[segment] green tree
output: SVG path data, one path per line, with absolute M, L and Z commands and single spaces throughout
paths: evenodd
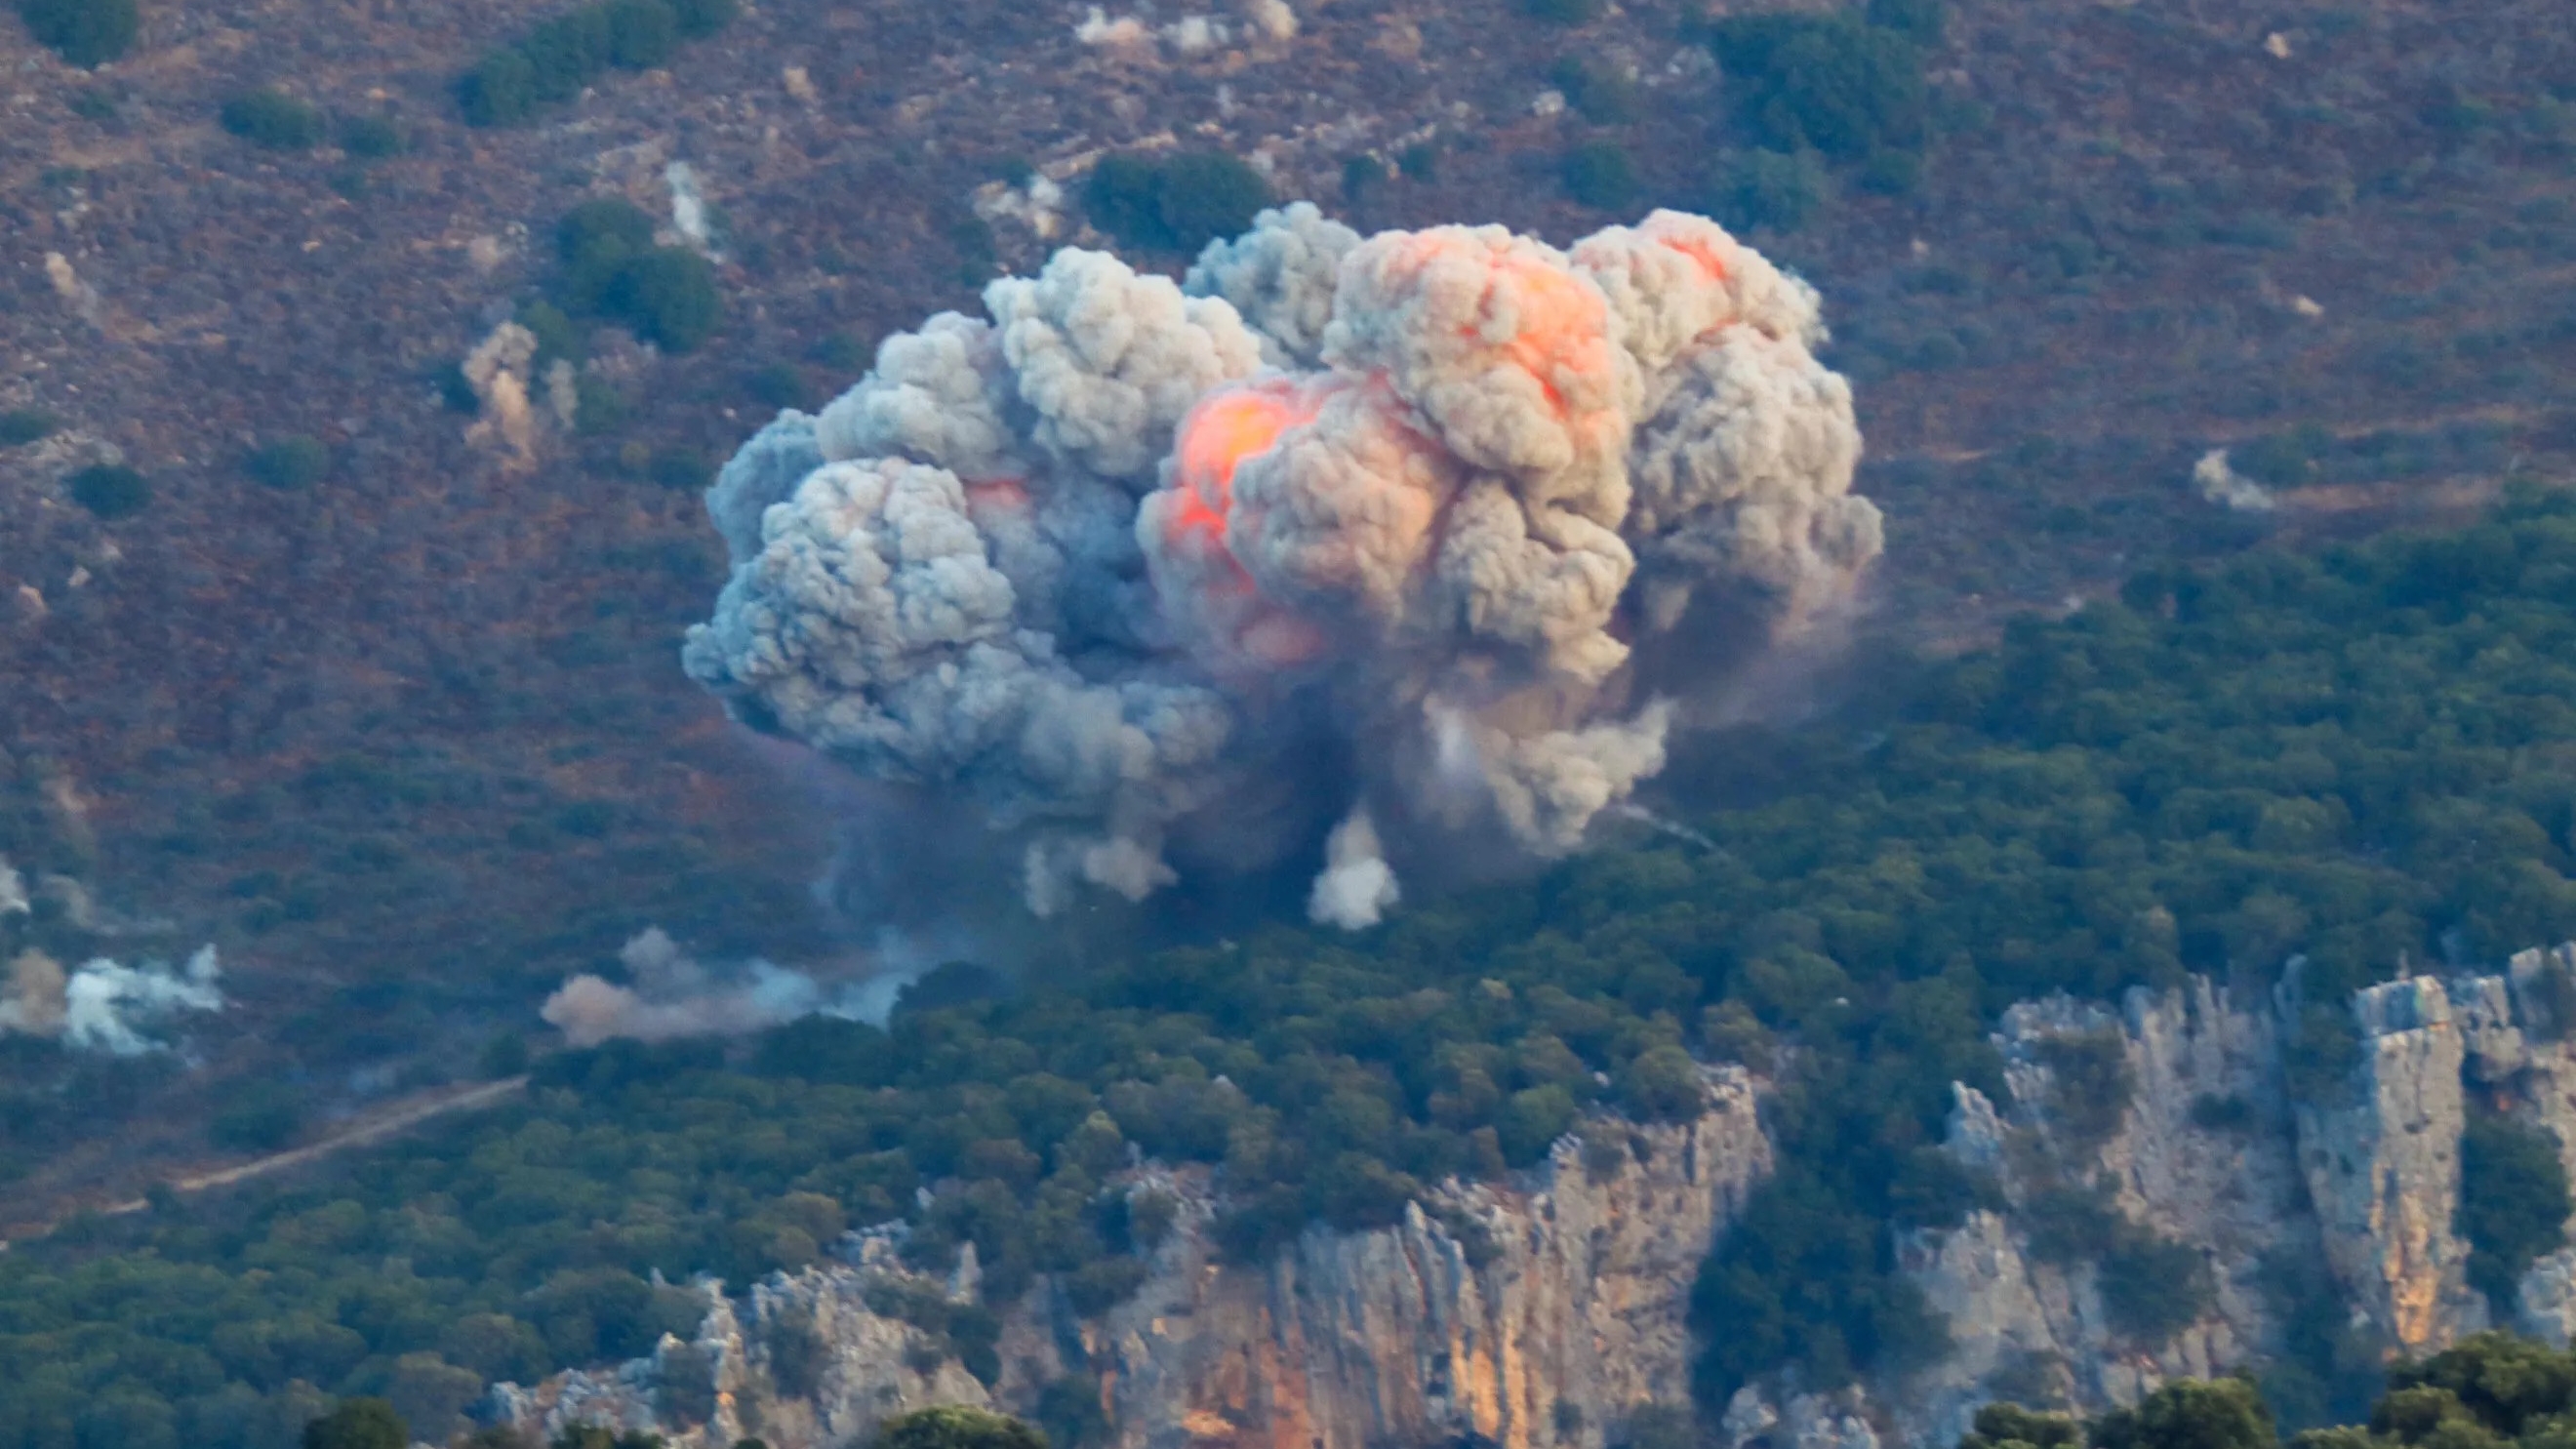
M 245 471 L 255 480 L 269 487 L 283 491 L 299 491 L 319 481 L 330 469 L 329 450 L 317 440 L 302 434 L 269 439 L 253 450 L 244 461 Z
M 76 471 L 66 481 L 67 489 L 76 502 L 102 520 L 115 521 L 140 513 L 151 502 L 152 490 L 148 479 L 132 468 L 116 465 L 98 464 Z
M 2569 1184 L 2556 1137 L 2545 1128 L 2527 1125 L 2494 1113 L 2472 1112 L 2461 1139 L 2461 1171 L 2457 1220 L 2472 1249 L 2467 1276 L 2501 1310 L 2513 1303 L 2517 1284 L 2532 1262 L 2564 1245 L 2563 1227 L 2571 1211 Z
M 2092 1449 L 2273 1449 L 2277 1441 L 2270 1412 L 2250 1380 L 2233 1378 L 2214 1380 L 2185 1380 L 2165 1385 L 2130 1408 L 2111 1411 L 2092 1422 L 2087 1438 Z
M 1017 1419 L 991 1411 L 963 1406 L 940 1406 L 902 1415 L 884 1423 L 871 1442 L 871 1449 L 1047 1449 L 1047 1438 L 1033 1427 Z
M 139 33 L 139 14 L 135 0 L 20 0 L 19 13 L 37 41 L 55 50 L 68 64 L 94 69 L 128 53 Z
M 340 1400 L 329 1412 L 305 1425 L 302 1437 L 303 1449 L 406 1449 L 410 1442 L 409 1428 L 390 1402 L 380 1398 L 353 1398 Z
M 1999 1402 L 1982 1406 L 1975 1415 L 1972 1431 L 1959 1440 L 1959 1449 L 2079 1449 L 2082 1429 L 2071 1416 L 2033 1411 L 2014 1404 Z
M 1624 211 L 1634 205 L 1640 186 L 1634 159 L 1625 147 L 1613 141 L 1603 140 L 1578 145 L 1565 153 L 1560 165 L 1561 180 L 1567 195 L 1580 205 L 1606 211 Z
M 305 150 L 322 141 L 326 129 L 322 115 L 315 108 L 274 88 L 262 87 L 235 94 L 223 102 L 219 114 L 224 130 L 264 148 L 279 150 Z
M 1157 158 L 1122 153 L 1102 158 L 1085 183 L 1083 206 L 1092 223 L 1127 246 L 1147 250 L 1195 252 L 1210 241 L 1248 230 L 1257 212 L 1272 201 L 1268 185 L 1259 172 L 1237 158 L 1219 152 L 1192 152 Z
M 0 448 L 16 447 L 39 441 L 58 430 L 59 422 L 52 414 L 37 408 L 22 408 L 0 412 Z

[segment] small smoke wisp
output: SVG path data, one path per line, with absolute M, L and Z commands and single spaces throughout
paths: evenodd
M 220 1012 L 227 1004 L 218 986 L 221 972 L 216 950 L 210 943 L 196 951 L 182 967 L 153 962 L 131 967 L 98 957 L 69 972 L 42 951 L 26 950 L 9 963 L 5 990 L 0 990 L 0 1031 L 57 1039 L 73 1049 L 130 1057 L 166 1049 L 166 1043 L 147 1034 L 183 1014 Z
M 2278 506 L 2274 495 L 2260 483 L 2235 471 L 2227 449 L 2213 449 L 2203 455 L 2195 464 L 2192 475 L 2195 488 L 2205 500 L 2240 512 L 2266 512 Z
M 892 971 L 836 990 L 807 974 L 758 959 L 732 969 L 703 966 L 657 926 L 630 938 L 619 954 L 630 983 L 622 986 L 589 972 L 570 977 L 543 1003 L 541 1017 L 562 1032 L 569 1046 L 585 1049 L 616 1037 L 651 1042 L 706 1035 L 745 1035 L 816 1013 L 882 1024 L 910 973 Z
M 1723 670 L 1842 616 L 1882 542 L 1879 510 L 1851 491 L 1861 445 L 1848 383 L 1813 356 L 1824 335 L 1816 292 L 1704 218 L 1664 210 L 1560 248 L 1494 226 L 1361 235 L 1299 202 L 1208 248 L 1179 286 L 1096 250 L 1059 250 L 1036 275 L 991 282 L 979 317 L 946 312 L 882 344 L 873 370 L 816 416 L 786 412 L 743 446 L 707 497 L 734 566 L 710 620 L 688 632 L 684 667 L 744 720 L 984 823 L 1037 913 L 1066 909 L 1089 887 L 1137 899 L 1189 875 L 1263 868 L 1324 844 L 1311 904 L 1316 919 L 1358 929 L 1394 904 L 1398 867 L 1494 840 L 1536 859 L 1578 850 L 1592 821 L 1662 769 L 1677 706 Z

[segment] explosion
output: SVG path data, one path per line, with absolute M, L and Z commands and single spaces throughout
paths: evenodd
M 1353 929 L 1373 923 L 1399 894 L 1388 855 L 1427 861 L 1496 834 L 1536 857 L 1577 849 L 1592 819 L 1661 768 L 1674 702 L 1713 642 L 1764 645 L 1797 635 L 1843 599 L 1882 545 L 1878 510 L 1850 491 L 1860 447 L 1848 384 L 1811 355 L 1822 335 L 1816 294 L 1704 218 L 1664 211 L 1558 249 L 1494 226 L 1359 235 L 1300 202 L 1209 248 L 1180 285 L 1079 248 L 986 288 L 982 320 L 948 312 L 883 343 L 873 371 L 816 417 L 786 412 L 738 451 L 707 496 L 734 567 L 711 620 L 689 631 L 685 667 L 749 724 L 807 742 L 861 772 L 968 811 L 1017 855 L 1025 899 L 1045 915 L 1086 881 L 1137 899 L 1188 871 L 1246 869 L 1317 851 L 1314 917 Z

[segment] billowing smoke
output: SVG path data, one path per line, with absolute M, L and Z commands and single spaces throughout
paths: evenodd
M 590 973 L 572 976 L 547 999 L 540 1014 L 576 1048 L 591 1047 L 612 1038 L 658 1041 L 701 1035 L 743 1035 L 819 1012 L 883 1024 L 900 990 L 918 972 L 882 971 L 864 983 L 834 990 L 806 974 L 757 959 L 736 970 L 702 966 L 657 926 L 630 938 L 619 954 L 631 985 L 620 985 Z
M 1861 448 L 1848 384 L 1811 355 L 1822 335 L 1816 294 L 1705 219 L 1666 211 L 1558 249 L 1494 226 L 1359 235 L 1303 204 L 1263 213 L 1247 236 L 1211 245 L 1179 286 L 1097 251 L 1062 250 L 1034 277 L 993 282 L 980 319 L 949 313 L 883 343 L 874 370 L 816 417 L 784 413 L 727 464 L 707 501 L 734 564 L 711 621 L 690 630 L 684 664 L 749 723 L 805 741 L 860 771 L 969 811 L 1016 853 L 1024 898 L 1043 915 L 1095 884 L 1137 899 L 1188 871 L 1255 868 L 1324 842 L 1310 913 L 1351 929 L 1373 923 L 1397 898 L 1395 867 L 1492 836 L 1541 858 L 1577 849 L 1594 817 L 1660 770 L 1688 671 L 1795 635 L 1844 600 L 1882 545 L 1878 510 L 1849 491 Z
M 226 1003 L 218 987 L 220 969 L 215 947 L 207 944 L 178 969 L 157 962 L 131 968 L 108 958 L 96 958 L 68 973 L 44 952 L 31 949 L 20 953 L 8 966 L 5 990 L 0 990 L 0 1030 L 62 1040 L 69 1048 L 135 1057 L 166 1046 L 147 1034 L 180 1014 L 222 1011 Z

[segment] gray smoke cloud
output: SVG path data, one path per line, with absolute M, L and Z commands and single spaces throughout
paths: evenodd
M 949 312 L 883 343 L 873 371 L 812 419 L 787 413 L 746 443 L 707 498 L 734 565 L 711 620 L 689 631 L 684 665 L 746 720 L 972 815 L 1015 857 L 1023 899 L 1043 915 L 1096 885 L 1136 900 L 1192 869 L 1257 868 L 1326 835 L 1310 913 L 1358 929 L 1395 904 L 1400 862 L 1455 832 L 1502 836 L 1539 858 L 1579 849 L 1593 820 L 1661 769 L 1684 678 L 1659 678 L 1637 662 L 1726 657 L 1728 649 L 1635 649 L 1651 634 L 1761 646 L 1794 638 L 1852 592 L 1883 544 L 1878 510 L 1850 490 L 1861 447 L 1848 385 L 1812 356 L 1823 335 L 1817 294 L 1703 218 L 1664 211 L 1558 249 L 1494 226 L 1360 235 L 1304 204 L 1263 213 L 1245 236 L 1212 244 L 1178 287 L 1099 251 L 1062 250 L 1034 277 L 994 281 L 979 319 Z
M 219 989 L 220 967 L 215 947 L 207 944 L 177 968 L 156 961 L 130 967 L 104 957 L 90 960 L 69 973 L 43 951 L 25 950 L 10 963 L 5 990 L 0 990 L 0 1030 L 58 1039 L 70 1048 L 130 1057 L 166 1049 L 166 1043 L 146 1034 L 182 1014 L 220 1012 L 227 1004 Z
M 898 993 L 919 971 L 888 968 L 858 983 L 830 986 L 811 975 L 759 959 L 728 970 L 702 965 L 657 926 L 630 938 L 619 953 L 630 984 L 621 985 L 589 972 L 570 977 L 543 1003 L 541 1017 L 562 1032 L 569 1046 L 585 1049 L 616 1037 L 650 1042 L 704 1035 L 743 1035 L 818 1013 L 884 1024 Z

